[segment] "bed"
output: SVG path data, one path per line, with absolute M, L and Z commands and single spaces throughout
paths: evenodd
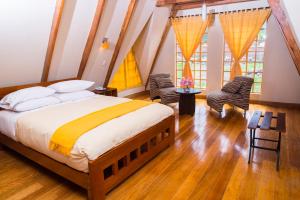
M 99 126 L 80 137 L 74 146 L 69 157 L 63 155 L 48 149 L 48 145 L 51 134 L 56 127 L 70 120 L 89 113 L 98 109 L 104 108 L 124 102 L 130 101 L 129 99 L 96 95 L 91 97 L 72 102 L 62 103 L 45 107 L 31 111 L 19 113 L 3 110 L 0 111 L 0 144 L 14 150 L 44 167 L 84 188 L 88 191 L 88 198 L 98 200 L 105 198 L 105 194 L 111 190 L 132 174 L 148 161 L 154 157 L 159 153 L 174 143 L 175 133 L 175 121 L 173 110 L 166 106 L 159 104 L 152 104 L 130 113 L 107 122 Z M 45 82 L 43 83 L 25 85 L 16 87 L 0 88 L 0 98 L 9 93 L 20 89 L 39 85 L 46 86 L 54 82 Z

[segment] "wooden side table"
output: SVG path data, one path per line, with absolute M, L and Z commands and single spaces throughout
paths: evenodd
M 179 107 L 179 114 L 181 115 L 185 114 L 189 114 L 189 115 L 193 116 L 195 111 L 195 94 L 200 94 L 201 92 L 201 90 L 197 89 L 191 89 L 193 88 L 188 89 L 178 88 L 177 90 L 176 88 L 176 93 L 180 94 Z
M 278 113 L 278 115 L 274 117 L 272 112 L 266 112 L 263 116 L 261 111 L 255 111 L 249 123 L 248 128 L 249 130 L 250 128 L 250 137 L 249 156 L 248 163 L 250 163 L 251 155 L 253 149 L 254 152 L 254 148 L 262 149 L 264 150 L 275 151 L 277 155 L 276 169 L 279 170 L 280 154 L 281 137 L 281 133 L 287 132 L 286 131 L 286 114 L 284 113 Z M 277 140 L 262 138 L 256 136 L 256 129 L 259 128 L 262 130 L 271 131 L 269 130 L 274 130 L 273 133 L 278 134 L 278 138 Z M 277 148 L 270 148 L 256 145 L 255 142 L 257 140 L 261 140 L 276 143 Z M 271 125 L 271 121 L 272 119 L 276 119 L 276 127 L 272 127 Z M 259 126 L 260 118 L 263 117 L 262 123 Z
M 91 92 L 95 92 L 93 93 L 101 95 L 112 96 L 117 97 L 118 93 L 117 95 L 117 88 L 111 88 L 107 87 L 109 88 L 104 88 L 100 90 L 96 89 L 95 89 Z

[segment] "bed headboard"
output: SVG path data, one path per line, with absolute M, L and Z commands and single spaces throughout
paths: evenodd
M 22 85 L 8 87 L 0 88 L 0 99 L 1 99 L 6 95 L 10 93 L 21 89 L 37 86 L 47 86 L 52 84 L 55 83 L 63 81 L 72 80 L 76 80 L 76 78 L 71 78 L 69 79 L 65 79 L 53 81 L 45 82 L 34 83 Z

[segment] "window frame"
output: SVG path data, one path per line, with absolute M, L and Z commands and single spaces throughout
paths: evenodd
M 251 94 L 255 94 L 258 95 L 262 94 L 263 77 L 264 65 L 265 48 L 266 44 L 267 32 L 267 22 L 265 22 L 265 24 L 261 27 L 260 31 L 249 49 L 240 61 L 241 66 L 242 68 L 244 62 L 245 66 L 245 71 L 241 71 L 243 76 L 248 76 L 250 75 L 248 74 L 253 74 L 253 76 L 249 76 L 254 79 L 254 81 L 253 85 L 251 89 Z M 222 83 L 221 81 L 222 86 L 228 82 L 228 80 L 225 80 L 225 73 L 230 73 L 230 70 L 225 70 L 225 64 L 226 64 L 230 63 L 230 67 L 231 67 L 233 60 L 233 58 L 230 50 L 224 38 L 223 55 L 223 60 L 222 79 Z M 249 55 L 250 53 L 254 53 L 254 59 L 253 61 L 249 61 Z M 259 91 L 255 91 L 254 86 L 255 88 L 256 84 L 260 84 L 260 88 Z M 253 71 L 249 71 L 249 64 L 250 64 L 253 63 Z M 226 60 L 226 56 L 228 52 L 230 55 L 230 61 Z M 259 38 L 262 31 L 265 33 L 263 39 Z M 262 54 L 262 59 L 258 61 L 258 54 Z M 263 47 L 259 47 L 259 42 L 265 43 Z M 258 72 L 257 68 L 257 65 L 260 64 L 261 68 Z M 260 81 L 255 81 L 255 76 L 256 77 L 260 77 Z M 252 50 L 253 46 L 256 47 Z
M 205 90 L 207 89 L 207 84 L 208 64 L 208 31 L 207 29 L 203 36 L 201 42 L 194 53 L 191 57 L 190 61 L 190 65 L 193 77 L 194 83 L 194 87 L 198 89 Z M 179 88 L 180 86 L 180 82 L 181 78 L 178 77 L 178 72 L 184 73 L 183 72 L 183 70 L 185 62 L 186 62 L 181 52 L 181 50 L 177 41 L 175 41 L 176 48 L 175 49 L 175 73 L 176 87 Z M 179 71 L 178 69 L 178 63 L 182 63 L 182 67 Z M 206 54 L 206 60 L 202 60 L 203 56 L 201 55 Z M 205 83 L 205 87 L 202 87 L 202 81 L 206 82 Z M 195 87 L 198 80 L 199 82 L 199 87 Z M 177 59 L 179 58 L 178 54 L 181 53 L 181 59 Z M 204 52 L 203 50 L 204 46 L 206 46 L 206 50 Z M 199 65 L 199 69 L 197 68 L 196 70 L 196 65 Z M 206 63 L 203 66 L 202 63 Z M 200 58 L 198 60 L 197 56 L 198 57 Z M 195 55 L 199 54 L 199 56 Z M 204 66 L 206 67 L 201 67 Z M 182 73 L 181 76 L 182 78 Z M 198 77 L 200 78 L 195 78 Z

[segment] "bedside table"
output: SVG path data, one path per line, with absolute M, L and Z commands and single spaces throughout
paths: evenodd
M 112 96 L 117 97 L 117 88 L 108 88 L 110 87 L 106 88 L 102 90 L 97 90 L 95 89 L 91 92 L 95 92 L 93 93 L 101 95 Z

